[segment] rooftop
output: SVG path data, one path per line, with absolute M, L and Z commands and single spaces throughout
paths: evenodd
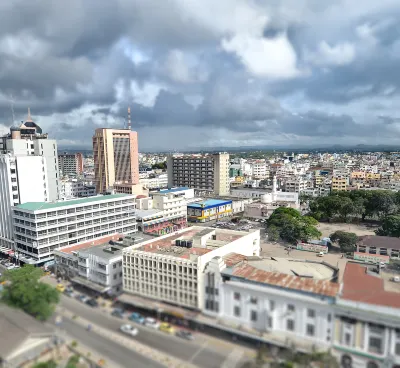
M 357 244 L 363 246 L 372 246 L 379 247 L 396 249 L 400 250 L 400 238 L 394 237 L 381 236 L 371 235 L 367 235 L 363 236 L 360 236 Z
M 91 248 L 100 247 L 104 246 L 108 244 L 110 240 L 116 241 L 123 236 L 119 234 L 116 234 L 108 236 L 89 241 L 80 243 L 62 248 L 56 250 L 56 252 L 61 252 L 67 254 L 71 254 L 74 252 L 87 250 Z
M 358 302 L 395 308 L 400 308 L 400 293 L 397 291 L 387 291 L 385 288 L 385 281 L 379 275 L 375 275 L 368 273 L 368 267 L 355 263 L 348 262 L 346 266 L 343 278 L 342 299 Z
M 141 210 L 136 210 L 136 215 L 139 219 L 148 217 L 163 216 L 163 212 L 162 210 L 154 209 L 143 209 Z
M 282 258 L 276 258 L 246 257 L 239 254 L 231 253 L 223 258 L 227 266 L 223 273 L 227 275 L 273 286 L 295 290 L 332 297 L 336 296 L 339 290 L 339 284 L 331 281 L 337 276 L 337 269 L 323 263 Z
M 126 250 L 128 252 L 142 251 L 150 253 L 162 254 L 185 259 L 191 259 L 190 255 L 197 256 L 201 256 L 210 252 L 224 245 L 234 241 L 249 234 L 247 232 L 243 232 L 193 226 L 173 234 L 160 237 L 137 245 Z M 191 247 L 189 248 L 182 246 L 176 246 L 176 240 L 191 241 Z
M 232 203 L 232 200 L 224 200 L 212 199 L 208 199 L 200 202 L 188 204 L 188 207 L 195 208 L 202 208 L 216 206 Z
M 128 194 L 114 194 L 112 195 L 101 195 L 90 197 L 71 200 L 60 201 L 56 202 L 28 202 L 20 204 L 15 207 L 22 210 L 33 211 L 52 209 L 56 209 L 62 207 L 71 206 L 75 206 L 87 204 L 94 202 L 102 201 L 107 200 L 122 199 L 125 197 L 133 197 Z
M 169 193 L 173 193 L 183 191 L 191 189 L 187 187 L 177 187 L 179 188 L 165 189 L 158 191 L 158 193 L 166 194 Z M 153 194 L 153 193 L 154 192 L 150 193 Z M 155 193 L 157 193 L 156 191 Z

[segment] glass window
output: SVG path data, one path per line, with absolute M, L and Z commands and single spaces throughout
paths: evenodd
M 273 320 L 271 316 L 268 316 L 267 320 L 268 326 L 268 328 L 273 328 Z
M 256 322 L 257 320 L 257 311 L 252 310 L 251 313 L 251 320 L 252 322 Z
M 274 311 L 275 307 L 275 302 L 271 300 L 269 301 L 270 311 Z
M 253 304 L 257 304 L 258 301 L 256 297 L 251 297 L 250 299 L 250 303 Z
M 287 323 L 287 330 L 290 331 L 294 331 L 295 325 L 294 320 L 290 319 L 288 319 L 286 325 Z
M 290 304 L 287 306 L 287 310 L 291 312 L 294 312 L 295 310 L 295 306 Z
M 240 317 L 241 311 L 240 312 L 240 307 L 236 306 L 234 308 L 234 314 L 236 317 Z
M 372 324 L 369 324 L 369 341 L 368 348 L 369 352 L 375 353 L 378 354 L 382 354 L 383 350 L 383 342 L 384 328 L 381 326 L 376 325 Z
M 315 310 L 309 309 L 307 311 L 307 316 L 310 318 L 315 318 Z
M 240 300 L 240 293 L 236 292 L 234 294 L 234 299 L 236 300 Z
M 315 326 L 311 324 L 307 324 L 306 331 L 307 335 L 310 336 L 314 336 L 315 334 Z

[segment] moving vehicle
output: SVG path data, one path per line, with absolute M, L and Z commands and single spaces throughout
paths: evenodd
M 316 256 L 320 257 L 323 257 L 324 256 L 324 252 L 320 252 L 316 254 L 318 255 Z
M 92 298 L 93 299 L 88 299 L 86 302 L 86 304 L 92 307 L 98 307 L 99 305 L 99 304 L 96 299 Z
M 159 329 L 160 325 L 160 323 L 155 319 L 150 317 L 146 317 L 148 318 L 145 318 L 144 323 L 145 326 L 155 329 Z
M 176 336 L 188 340 L 192 341 L 194 340 L 194 336 L 191 332 L 184 330 L 179 330 L 176 332 Z
M 126 334 L 132 336 L 137 336 L 138 332 L 138 329 L 129 324 L 125 324 L 120 327 L 120 331 L 121 331 Z
M 173 326 L 166 322 L 162 322 L 159 327 L 160 331 L 161 331 L 172 334 L 175 332 L 175 328 Z
M 63 293 L 64 292 L 66 288 L 64 287 L 66 286 L 60 283 L 58 284 L 57 284 L 56 288 L 59 292 Z
M 145 323 L 145 318 L 140 314 L 135 312 L 131 314 L 129 318 L 132 321 L 136 323 L 143 324 Z
M 115 317 L 117 317 L 123 319 L 124 317 L 124 310 L 120 308 L 116 308 L 112 311 L 111 315 Z

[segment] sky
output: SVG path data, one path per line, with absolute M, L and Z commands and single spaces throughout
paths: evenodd
M 318 146 L 332 144 L 400 144 L 400 24 L 400 0 L 290 0 L 71 0 L 67 2 L 14 0 L 0 2 L 0 132 L 6 131 L 13 123 L 13 110 L 16 123 L 23 120 L 29 106 L 34 120 L 57 141 L 60 147 L 90 148 L 93 131 L 99 127 L 123 127 L 127 120 L 127 108 L 131 107 L 132 128 L 139 133 L 139 150 L 189 150 L 198 148 L 260 146 Z

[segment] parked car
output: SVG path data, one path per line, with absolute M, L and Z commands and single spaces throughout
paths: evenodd
M 146 317 L 148 318 L 145 318 L 144 325 L 151 328 L 155 329 L 159 329 L 160 325 L 160 323 L 155 319 L 150 317 Z
M 320 252 L 316 254 L 318 255 L 316 256 L 320 257 L 323 257 L 324 256 L 324 252 Z
M 77 295 L 76 299 L 83 303 L 86 303 L 90 298 L 88 296 L 81 294 L 79 295 Z
M 60 283 L 58 284 L 57 284 L 56 288 L 59 292 L 63 293 L 65 290 L 65 285 L 64 285 Z
M 129 316 L 129 318 L 130 320 L 136 323 L 143 324 L 145 323 L 145 318 L 140 314 L 135 312 L 133 313 Z
M 90 300 L 89 298 L 86 302 L 86 304 L 92 307 L 98 307 L 99 305 L 99 304 L 96 299 L 92 298 Z
M 176 336 L 180 337 L 184 339 L 192 341 L 194 340 L 194 336 L 191 332 L 184 330 L 179 330 L 176 332 Z
M 390 279 L 391 281 L 396 283 L 400 283 L 400 276 L 395 276 Z
M 111 315 L 115 317 L 117 317 L 123 319 L 124 317 L 124 310 L 120 308 L 116 308 L 112 311 Z
M 74 291 L 72 287 L 67 287 L 64 292 L 64 296 L 65 295 L 69 297 L 73 297 L 74 295 Z
M 126 334 L 132 336 L 137 336 L 138 332 L 138 329 L 129 324 L 125 324 L 120 327 L 120 329 L 121 331 Z
M 175 328 L 173 326 L 166 322 L 162 322 L 159 327 L 160 331 L 161 331 L 172 334 L 175 332 Z

